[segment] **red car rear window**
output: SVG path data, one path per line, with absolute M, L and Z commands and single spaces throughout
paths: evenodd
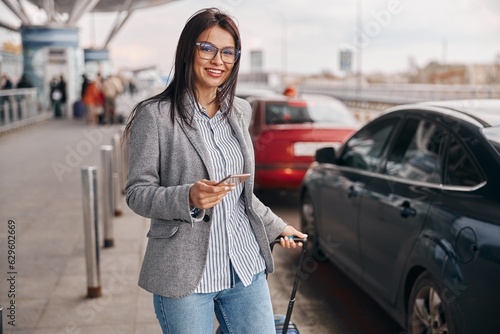
M 353 115 L 346 107 L 341 104 L 333 103 L 329 101 L 309 101 L 298 100 L 294 101 L 278 101 L 266 103 L 265 114 L 265 123 L 269 125 L 288 124 L 317 123 L 327 123 L 345 126 L 356 126 L 357 122 Z

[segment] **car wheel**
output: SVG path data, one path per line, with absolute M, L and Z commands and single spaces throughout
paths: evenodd
M 326 258 L 324 254 L 321 250 L 317 237 L 317 232 L 315 222 L 315 211 L 312 199 L 309 193 L 307 191 L 303 197 L 301 205 L 301 231 L 308 235 L 307 246 L 307 253 L 313 256 L 316 260 L 321 261 L 326 261 Z
M 441 298 L 443 289 L 439 285 L 428 273 L 423 273 L 417 279 L 412 289 L 409 302 L 408 322 L 407 327 L 409 334 L 457 334 L 454 324 L 454 320 L 452 308 L 452 303 L 447 303 Z

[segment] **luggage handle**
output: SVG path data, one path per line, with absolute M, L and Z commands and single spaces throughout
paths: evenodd
M 272 252 L 275 245 L 276 244 L 280 243 L 280 239 L 283 238 L 288 238 L 290 237 L 286 237 L 278 236 L 277 238 L 272 241 L 270 245 L 271 250 Z M 299 243 L 297 242 L 302 242 L 303 246 L 301 246 L 305 249 L 304 247 L 307 241 L 307 238 L 296 238 L 292 236 L 294 241 L 294 242 Z
M 302 248 L 298 268 L 295 276 L 294 283 L 286 315 L 283 327 L 282 334 L 286 334 L 288 329 L 289 324 L 295 301 L 295 297 L 299 282 L 300 278 L 302 264 L 304 259 L 306 250 L 307 238 L 294 238 L 293 240 L 296 242 L 302 242 Z M 274 245 L 280 242 L 281 237 L 277 237 L 276 239 L 272 241 L 270 245 L 271 251 L 273 251 Z

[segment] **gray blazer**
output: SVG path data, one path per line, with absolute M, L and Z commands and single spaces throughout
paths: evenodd
M 141 108 L 131 127 L 129 161 L 129 174 L 126 189 L 126 200 L 129 207 L 138 214 L 151 219 L 150 229 L 147 235 L 148 242 L 139 279 L 139 286 L 150 292 L 167 297 L 183 297 L 193 292 L 201 279 L 206 261 L 211 225 L 211 208 L 202 213 L 202 219 L 191 218 L 189 200 L 189 188 L 195 182 L 202 179 L 214 180 L 214 170 L 200 133 L 186 125 L 178 117 L 173 125 L 170 116 L 170 102 L 162 102 L 159 109 L 156 102 Z M 269 272 L 274 272 L 274 265 L 269 245 L 282 231 L 286 226 L 285 222 L 277 216 L 253 194 L 254 181 L 253 176 L 246 181 L 243 196 L 249 220 Z M 247 101 L 235 98 L 229 122 L 240 144 L 245 162 L 243 172 L 254 174 L 254 152 L 248 129 L 251 117 L 251 108 Z M 193 104 L 187 101 L 188 108 L 196 110 Z

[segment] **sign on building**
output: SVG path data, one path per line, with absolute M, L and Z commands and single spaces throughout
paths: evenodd
M 340 50 L 340 70 L 343 71 L 347 72 L 351 72 L 352 68 L 352 58 L 353 52 L 350 50 Z
M 256 72 L 258 73 L 263 71 L 263 55 L 262 50 L 254 50 L 250 52 L 251 64 L 251 72 Z

